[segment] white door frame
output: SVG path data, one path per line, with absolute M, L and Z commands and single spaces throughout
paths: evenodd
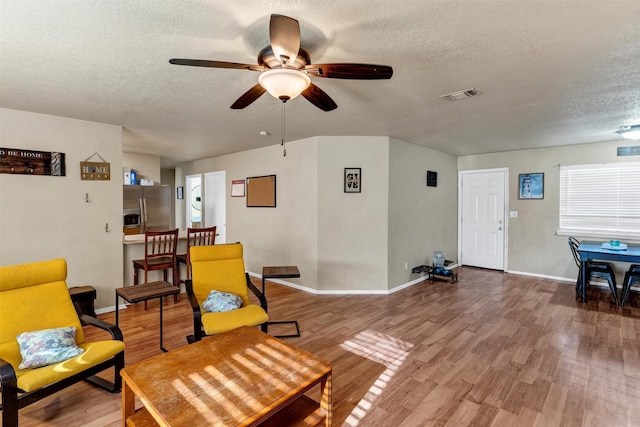
M 504 231 L 503 254 L 503 271 L 508 271 L 508 241 L 509 219 L 509 168 L 491 168 L 489 169 L 481 169 L 458 171 L 458 255 L 458 260 L 463 264 L 462 252 L 463 232 L 462 215 L 464 211 L 463 202 L 463 191 L 462 187 L 463 177 L 466 174 L 471 174 L 493 172 L 504 172 Z
M 226 243 L 226 171 L 217 171 L 213 172 L 208 172 L 204 174 L 203 209 L 203 215 L 204 219 L 203 226 L 206 227 L 216 226 L 216 243 Z M 215 185 L 215 188 L 210 188 L 210 185 Z

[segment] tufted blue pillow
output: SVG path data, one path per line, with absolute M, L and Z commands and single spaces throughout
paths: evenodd
M 19 344 L 22 361 L 18 369 L 36 368 L 60 362 L 74 357 L 85 351 L 76 345 L 75 339 L 76 327 L 63 327 L 22 333 L 17 336 L 17 340 Z
M 207 298 L 202 305 L 205 311 L 210 312 L 222 312 L 235 310 L 241 307 L 243 302 L 240 296 L 231 293 L 227 293 L 214 290 L 211 290 Z

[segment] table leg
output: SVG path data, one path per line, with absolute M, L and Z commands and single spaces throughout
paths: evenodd
M 332 374 L 330 371 L 326 376 L 324 380 L 321 384 L 321 395 L 320 406 L 322 410 L 326 413 L 325 426 L 330 427 L 332 424 Z
M 265 297 L 266 299 L 265 288 L 265 278 L 263 274 L 262 279 L 262 293 Z
M 588 279 L 587 266 L 588 260 L 582 260 L 581 263 L 581 291 L 582 303 L 586 303 L 587 295 L 587 287 Z
M 135 414 L 135 395 L 129 385 L 127 380 L 123 377 L 122 396 L 122 426 L 126 427 L 126 422 L 127 418 Z
M 160 297 L 160 344 L 160 348 L 163 352 L 167 352 L 169 351 L 165 349 L 163 345 L 163 298 L 165 297 Z
M 117 291 L 115 294 L 115 323 L 118 328 L 119 325 L 119 309 L 118 305 L 119 297 Z

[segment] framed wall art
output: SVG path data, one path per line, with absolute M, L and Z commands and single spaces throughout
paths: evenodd
M 427 184 L 425 185 L 432 187 L 437 187 L 437 172 L 431 171 L 427 171 L 427 178 L 426 180 Z
M 544 173 L 526 173 L 524 174 L 519 174 L 519 192 L 518 199 L 544 199 Z
M 361 168 L 344 168 L 344 193 L 361 193 Z

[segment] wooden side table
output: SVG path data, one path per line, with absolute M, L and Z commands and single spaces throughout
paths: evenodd
M 163 346 L 163 297 L 173 295 L 177 295 L 181 290 L 165 281 L 158 281 L 149 283 L 119 288 L 115 290 L 116 294 L 115 298 L 116 306 L 116 326 L 119 326 L 119 296 L 131 304 L 156 298 L 160 298 L 159 324 L 160 322 L 160 349 L 164 352 L 168 352 Z
M 297 266 L 265 266 L 262 271 L 262 292 L 266 298 L 265 287 L 265 279 L 282 278 L 297 278 L 301 276 Z M 278 338 L 300 337 L 299 325 L 295 319 L 291 321 L 269 321 L 268 324 L 293 324 L 296 330 L 296 334 L 282 335 L 275 336 Z
M 97 317 L 94 308 L 94 301 L 97 295 L 96 289 L 91 286 L 80 286 L 78 287 L 73 287 L 69 288 L 69 293 L 72 301 L 77 302 L 80 306 L 82 312 L 92 317 Z

